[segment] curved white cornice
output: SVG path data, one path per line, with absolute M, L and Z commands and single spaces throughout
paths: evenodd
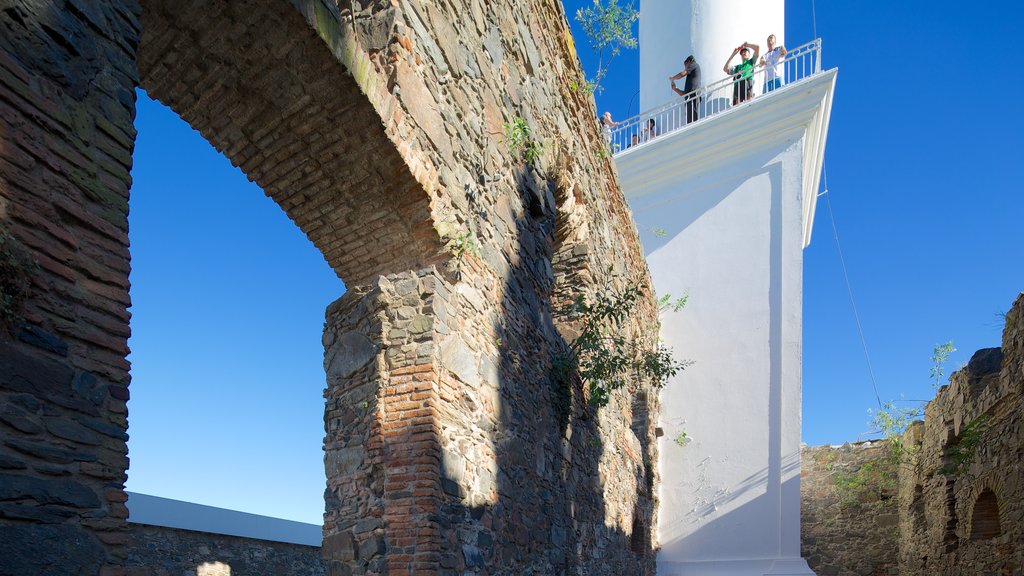
M 837 71 L 833 68 L 813 77 L 788 85 L 710 118 L 700 121 L 627 150 L 615 156 L 621 185 L 627 197 L 634 201 L 669 183 L 684 182 L 716 169 L 777 148 L 780 144 L 802 140 L 803 156 L 803 247 L 810 242 Z

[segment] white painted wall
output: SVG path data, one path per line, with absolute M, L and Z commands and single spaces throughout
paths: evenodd
M 802 279 L 801 204 L 802 142 L 780 142 L 772 153 L 745 157 L 697 178 L 655 191 L 634 209 L 639 225 L 671 226 L 671 240 L 647 256 L 657 293 L 689 294 L 688 307 L 663 319 L 662 337 L 679 355 L 696 361 L 663 395 L 661 458 L 661 493 L 659 574 L 766 574 L 778 558 L 799 557 L 799 519 L 784 517 L 799 512 L 799 492 L 783 494 L 783 486 L 799 475 L 801 285 Z M 674 442 L 680 432 L 687 433 L 689 441 L 681 447 Z M 714 571 L 696 571 L 709 560 L 715 563 Z
M 679 357 L 696 361 L 663 390 L 660 424 L 666 434 L 660 439 L 659 576 L 812 575 L 799 550 L 799 489 L 801 402 L 802 250 L 809 237 L 835 75 L 830 71 L 624 152 L 616 158 L 620 179 L 640 231 L 657 294 L 689 295 L 686 309 L 662 317 L 662 337 Z M 681 448 L 674 440 L 684 431 L 689 439 Z
M 780 44 L 785 44 L 784 14 L 784 0 L 641 0 L 639 27 L 640 65 L 640 111 L 644 112 L 678 97 L 671 89 L 668 77 L 682 70 L 684 59 L 692 53 L 701 67 L 704 85 L 727 76 L 722 69 L 734 48 L 746 41 L 760 45 L 762 53 L 767 50 L 766 37 L 774 32 Z

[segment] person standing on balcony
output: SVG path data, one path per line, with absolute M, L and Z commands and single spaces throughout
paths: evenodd
M 644 142 L 651 140 L 659 135 L 655 119 L 651 117 L 648 121 L 646 128 L 642 131 L 641 136 L 641 141 Z
M 727 61 L 723 68 L 724 72 L 733 76 L 733 106 L 753 98 L 753 73 L 754 67 L 760 53 L 758 45 L 745 42 L 736 48 Z M 732 61 L 738 54 L 742 57 L 740 64 L 730 67 Z M 750 54 L 753 48 L 753 55 Z
M 673 76 L 669 77 L 672 90 L 685 99 L 686 115 L 686 123 L 697 121 L 702 98 L 697 94 L 701 86 L 701 74 L 700 67 L 692 54 L 684 60 L 684 70 Z M 682 91 L 676 86 L 675 81 L 684 77 L 686 78 Z
M 768 50 L 760 60 L 760 65 L 765 66 L 765 81 L 763 89 L 763 93 L 767 93 L 781 87 L 782 85 L 782 78 L 778 70 L 779 63 L 783 60 L 787 53 L 785 46 L 776 46 L 776 36 L 772 34 L 767 37 L 767 44 Z
M 612 141 L 613 137 L 612 130 L 620 124 L 612 120 L 611 113 L 606 111 L 601 118 L 601 128 L 603 137 L 610 152 L 613 153 L 617 151 L 613 145 Z

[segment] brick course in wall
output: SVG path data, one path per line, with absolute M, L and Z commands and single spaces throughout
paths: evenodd
M 0 227 L 23 244 L 40 266 L 15 331 L 0 340 L 0 547 L 0 573 L 150 575 L 157 569 L 131 559 L 125 507 L 129 323 L 127 212 L 136 85 L 174 109 L 271 196 L 312 240 L 351 290 L 329 310 L 324 337 L 327 376 L 325 557 L 330 574 L 428 573 L 433 574 L 653 574 L 656 462 L 653 422 L 658 402 L 648 383 L 636 382 L 601 411 L 588 407 L 580 382 L 564 388 L 554 376 L 553 362 L 573 335 L 572 322 L 558 311 L 576 296 L 648 278 L 635 228 L 604 150 L 591 97 L 571 88 L 582 79 L 562 5 L 556 0 L 484 3 L 465 0 L 340 3 L 323 0 L 142 1 L 24 0 L 0 7 Z M 521 117 L 545 151 L 532 166 L 505 143 L 504 126 Z M 650 346 L 656 341 L 656 306 L 648 297 L 623 330 Z M 457 254 L 445 247 L 453 237 L 468 239 L 477 248 Z

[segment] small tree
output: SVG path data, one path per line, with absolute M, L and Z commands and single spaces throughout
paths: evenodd
M 943 386 L 943 381 L 945 376 L 944 367 L 951 353 L 957 351 L 951 340 L 943 344 L 936 344 L 933 349 L 932 364 L 930 371 L 933 387 L 936 391 Z
M 660 388 L 672 377 L 689 365 L 690 361 L 679 361 L 674 358 L 671 350 L 660 344 L 649 346 L 625 335 L 624 328 L 633 310 L 646 294 L 645 285 L 633 280 L 622 290 L 608 289 L 597 293 L 591 298 L 577 297 L 564 311 L 568 317 L 578 323 L 580 333 L 569 345 L 567 354 L 557 360 L 558 370 L 564 379 L 574 375 L 588 386 L 590 402 L 599 408 L 608 404 L 612 391 L 625 386 L 629 383 L 645 380 Z
M 577 9 L 576 19 L 582 27 L 591 47 L 597 54 L 598 62 L 595 74 L 587 83 L 587 87 L 598 93 L 602 90 L 601 83 L 606 75 L 611 60 L 620 53 L 623 48 L 633 49 L 637 47 L 637 40 L 633 34 L 633 23 L 639 19 L 639 15 L 632 3 L 620 5 L 618 0 L 593 0 L 593 6 Z

